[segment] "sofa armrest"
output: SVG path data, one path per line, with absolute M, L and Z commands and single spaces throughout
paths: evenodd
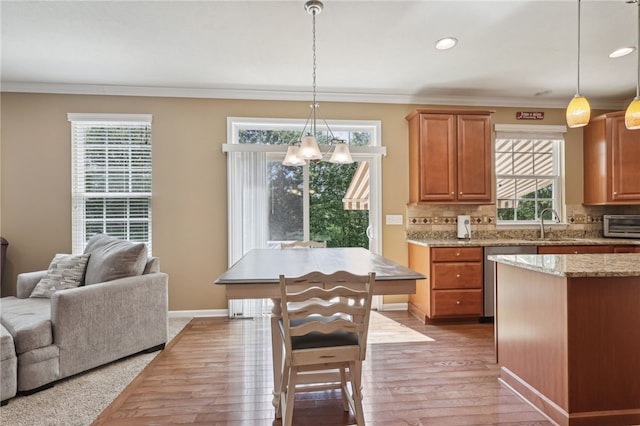
M 168 295 L 168 275 L 164 273 L 153 273 L 84 286 L 55 293 L 51 300 L 51 318 L 53 330 L 54 344 L 58 346 L 60 351 L 60 372 L 62 377 L 77 373 L 165 343 L 167 339 Z
M 46 275 L 47 270 L 33 272 L 23 273 L 18 274 L 16 286 L 17 286 L 17 298 L 28 298 L 40 280 Z

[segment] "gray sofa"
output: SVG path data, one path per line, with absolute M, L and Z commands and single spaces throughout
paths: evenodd
M 2 326 L 12 338 L 17 358 L 17 392 L 31 393 L 50 386 L 53 382 L 139 352 L 163 348 L 167 340 L 168 276 L 160 272 L 158 258 L 146 256 L 146 249 L 129 242 L 99 234 L 90 240 L 85 251 L 89 256 L 82 277 L 84 282 L 73 288 L 58 289 L 47 296 L 33 296 L 44 277 L 51 272 L 58 257 L 54 258 L 48 271 L 19 274 L 17 281 L 17 296 L 0 298 L 0 318 Z M 3 377 L 10 376 L 10 364 L 3 361 L 1 366 Z M 11 397 L 11 389 L 4 390 L 4 379 L 2 385 L 2 400 Z

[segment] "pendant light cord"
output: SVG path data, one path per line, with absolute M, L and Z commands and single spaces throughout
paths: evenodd
M 576 95 L 580 95 L 580 59 L 581 41 L 580 43 L 581 37 L 580 35 L 581 31 L 581 0 L 578 0 L 578 30 L 577 32 L 578 36 L 578 40 L 577 63 L 577 91 Z
M 638 7 L 638 18 L 637 22 L 638 26 L 637 31 L 637 42 L 636 46 L 637 58 L 637 74 L 636 95 L 636 99 L 640 99 L 640 0 L 635 0 Z
M 313 136 L 317 138 L 316 131 L 316 111 L 317 107 L 316 98 L 316 61 L 317 57 L 316 52 L 316 9 L 312 9 L 312 44 L 313 60 L 312 77 L 313 85 L 312 83 L 313 92 L 313 96 L 312 113 L 313 117 L 312 128 L 312 132 Z

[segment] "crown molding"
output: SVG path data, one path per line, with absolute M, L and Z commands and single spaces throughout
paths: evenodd
M 157 87 L 145 86 L 98 85 L 3 82 L 0 91 L 10 93 L 34 93 L 90 95 L 197 98 L 287 101 L 307 101 L 311 98 L 309 92 L 299 91 L 244 89 L 207 88 Z M 329 102 L 377 103 L 402 104 L 480 106 L 536 108 L 566 108 L 568 101 L 563 99 L 496 97 L 436 96 L 405 94 L 317 92 L 318 101 Z M 625 109 L 630 101 L 606 101 L 592 101 L 592 108 L 610 110 Z

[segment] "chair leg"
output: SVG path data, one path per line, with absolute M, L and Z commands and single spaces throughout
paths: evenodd
M 339 368 L 341 381 L 341 389 L 343 406 L 343 410 L 346 412 L 350 411 L 349 410 L 349 397 L 348 392 L 347 379 L 345 369 L 345 367 L 343 366 Z
M 283 359 L 281 374 L 280 379 L 281 379 L 279 391 L 279 399 L 276 405 L 276 419 L 282 418 L 284 409 L 286 406 L 286 398 L 288 379 L 289 381 L 290 368 Z
M 352 391 L 356 421 L 358 426 L 364 426 L 365 424 L 362 402 L 362 395 L 361 372 L 361 361 L 349 362 L 351 378 Z
M 298 372 L 297 367 L 293 367 L 288 369 L 288 378 L 287 383 L 286 396 L 281 394 L 281 399 L 285 405 L 283 405 L 282 410 L 282 426 L 291 426 L 292 424 L 293 409 L 296 391 L 297 373 Z

